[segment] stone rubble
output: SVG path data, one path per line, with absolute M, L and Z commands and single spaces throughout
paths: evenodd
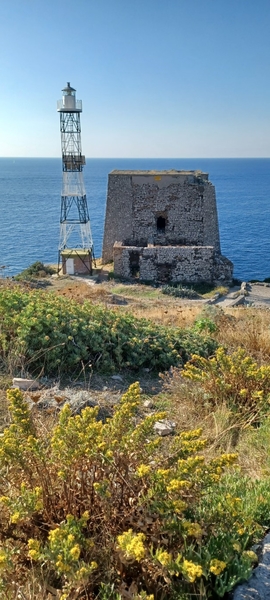
M 252 575 L 248 581 L 236 587 L 233 594 L 233 600 L 270 600 L 270 534 L 267 534 L 262 543 L 262 551 L 258 566 L 254 569 Z

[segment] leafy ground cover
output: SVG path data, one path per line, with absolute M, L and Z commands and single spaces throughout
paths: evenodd
M 0 317 L 1 321 L 0 350 L 2 361 L 13 372 L 25 370 L 37 374 L 59 374 L 86 366 L 105 371 L 112 371 L 126 367 L 130 369 L 149 368 L 155 371 L 167 369 L 172 365 L 183 364 L 194 351 L 208 357 L 213 351 L 217 343 L 208 335 L 194 330 L 184 330 L 158 326 L 144 319 L 138 319 L 129 314 L 123 314 L 86 302 L 82 305 L 59 296 L 43 293 L 39 291 L 26 292 L 18 288 L 0 290 Z

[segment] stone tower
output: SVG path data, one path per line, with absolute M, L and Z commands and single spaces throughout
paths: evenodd
M 109 174 L 108 189 L 102 259 L 104 263 L 114 260 L 114 274 L 130 279 L 135 278 L 141 280 L 163 282 L 183 282 L 190 283 L 207 282 L 211 283 L 220 282 L 229 283 L 232 279 L 233 264 L 221 254 L 215 188 L 208 178 L 208 174 L 200 171 L 121 171 L 115 170 Z

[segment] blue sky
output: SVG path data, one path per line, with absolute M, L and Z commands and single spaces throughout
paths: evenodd
M 56 104 L 67 81 L 77 90 L 77 99 L 83 100 L 82 127 L 82 148 L 87 157 L 270 157 L 270 0 L 13 0 L 0 0 L 0 121 L 0 156 L 60 156 L 59 115 L 56 111 Z

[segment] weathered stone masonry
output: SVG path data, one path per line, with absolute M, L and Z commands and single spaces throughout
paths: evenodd
M 113 171 L 109 176 L 105 226 L 103 245 L 103 263 L 114 260 L 114 270 L 117 275 L 127 278 L 137 278 L 150 281 L 197 282 L 231 281 L 233 265 L 230 261 L 221 255 L 215 193 L 215 188 L 208 180 L 208 174 L 197 171 L 173 171 Z

